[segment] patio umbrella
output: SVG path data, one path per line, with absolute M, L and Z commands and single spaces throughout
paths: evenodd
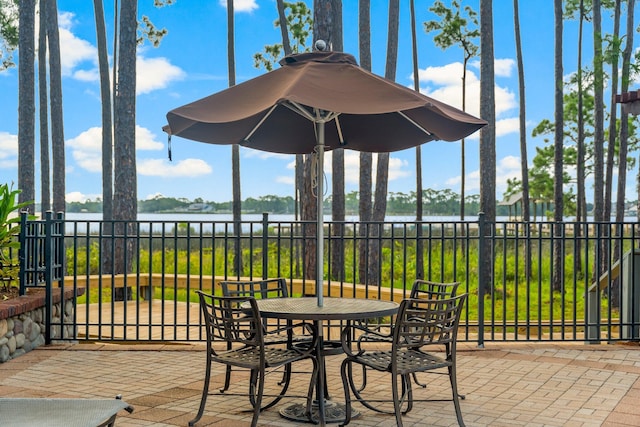
M 369 152 L 391 152 L 413 147 L 435 139 L 454 141 L 464 138 L 488 123 L 483 120 L 360 68 L 352 55 L 339 52 L 318 51 L 287 56 L 280 61 L 280 68 L 222 91 L 167 112 L 168 125 L 163 128 L 168 134 L 211 144 L 238 144 L 242 146 L 270 152 L 293 154 L 317 153 L 317 176 L 322 177 L 324 151 L 340 148 Z M 316 290 L 319 307 L 323 305 L 323 228 L 322 211 L 323 179 L 317 179 L 317 245 Z

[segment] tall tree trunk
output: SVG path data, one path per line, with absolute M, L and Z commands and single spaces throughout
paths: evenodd
M 304 187 L 304 156 L 298 153 L 295 157 L 294 190 L 294 217 L 296 222 L 300 219 L 301 197 L 302 191 Z M 289 31 L 286 18 L 284 0 L 277 0 L 277 7 L 280 27 L 283 47 L 285 56 L 292 54 L 292 50 L 289 37 Z M 299 240 L 294 241 L 294 274 L 300 277 L 300 262 L 301 246 Z M 296 230 L 296 234 L 300 236 L 300 230 Z
M 519 9 L 519 0 L 514 0 L 514 23 L 518 72 L 519 100 L 519 119 L 520 141 L 521 168 L 522 182 L 522 219 L 525 223 L 530 221 L 530 209 L 529 190 L 528 167 L 527 143 L 526 130 L 526 113 L 524 68 L 520 30 Z
M 416 279 L 424 279 L 424 246 L 422 238 L 423 203 L 422 164 L 421 147 L 419 144 L 416 148 L 416 219 L 417 225 L 416 229 Z M 417 39 L 415 7 L 414 0 L 410 0 L 412 44 L 412 58 L 413 68 L 414 90 L 420 92 L 418 59 L 417 48 Z
M 618 46 L 614 47 L 615 51 L 611 56 L 611 75 L 609 89 L 611 91 L 608 140 L 605 172 L 604 207 L 604 219 L 609 220 L 611 216 L 611 207 L 612 197 L 614 158 L 616 154 L 617 126 L 617 112 L 616 95 L 618 91 L 618 75 L 619 71 L 618 62 Z M 618 41 L 620 30 L 621 0 L 616 0 L 614 10 L 614 22 L 613 39 Z
M 583 95 L 582 60 L 583 33 L 584 15 L 584 1 L 580 0 L 579 5 L 579 20 L 578 53 L 577 79 L 578 89 L 578 106 L 577 123 L 578 127 L 577 146 L 577 217 L 578 221 L 586 222 L 586 207 L 585 184 L 585 170 L 584 165 L 585 151 Z M 574 269 L 582 273 L 582 253 L 581 249 L 582 243 L 580 238 L 576 243 L 576 258 L 574 261 Z M 582 227 L 578 227 L 578 237 L 583 234 Z
M 61 69 L 59 35 L 57 13 L 57 0 L 50 0 L 46 2 L 47 6 L 47 34 L 49 50 L 49 69 L 50 91 L 51 117 L 51 130 L 52 164 L 53 168 L 52 175 L 52 184 L 53 208 L 54 212 L 65 212 L 65 195 L 66 191 L 65 180 L 65 148 L 63 119 Z
M 98 63 L 100 78 L 101 105 L 102 111 L 102 199 L 103 227 L 102 234 L 107 237 L 101 243 L 101 254 L 102 272 L 111 272 L 113 266 L 112 251 L 113 247 L 112 240 L 108 238 L 113 232 L 113 209 L 113 147 L 112 92 L 109 72 L 109 68 L 105 18 L 102 0 L 94 0 L 94 11 L 96 27 L 96 36 L 98 56 Z
M 368 277 L 368 240 L 369 230 L 372 213 L 372 154 L 367 152 L 360 152 L 359 197 L 359 219 L 360 223 L 359 234 L 360 239 L 358 247 L 359 256 L 358 259 L 358 276 L 361 282 L 366 282 Z M 359 42 L 360 66 L 369 71 L 371 70 L 370 19 L 370 0 L 359 0 Z
M 108 54 L 106 36 L 106 29 L 103 5 L 102 0 L 94 0 L 94 10 L 96 26 L 96 35 L 98 55 L 98 62 L 100 78 L 100 84 L 102 115 L 102 186 L 103 220 L 111 220 L 113 217 L 113 146 L 113 132 L 112 109 L 111 97 L 112 97 L 109 69 Z
M 491 229 L 494 227 L 496 214 L 496 161 L 495 138 L 495 96 L 494 87 L 495 83 L 494 62 L 492 0 L 480 0 L 481 59 L 480 64 L 480 113 L 482 118 L 489 123 L 481 130 L 480 141 L 480 210 L 484 212 L 486 221 Z M 479 279 L 483 285 L 485 292 L 492 292 L 493 286 L 494 249 L 490 247 L 479 264 Z M 493 234 L 491 230 L 487 230 L 488 234 Z
M 594 154 L 594 221 L 604 221 L 604 169 L 603 165 L 604 157 L 603 149 L 604 143 L 604 132 L 603 71 L 602 39 L 601 16 L 601 4 L 600 0 L 593 0 L 593 9 L 592 13 L 593 17 L 594 71 L 594 134 L 593 138 Z M 607 245 L 603 243 L 598 250 L 594 251 L 595 260 L 592 279 L 596 280 L 607 267 Z
M 41 192 L 41 209 L 42 217 L 44 217 L 44 213 L 51 209 L 51 196 L 49 144 L 48 96 L 47 71 L 47 7 L 41 7 L 40 11 L 39 22 L 38 59 L 39 105 L 40 153 L 40 170 Z
M 331 279 L 341 281 L 345 280 L 344 249 L 344 225 L 340 223 L 345 220 L 345 192 L 344 149 L 339 148 L 332 150 L 332 219 L 334 223 L 332 231 L 332 237 L 330 246 L 331 250 Z M 334 29 L 333 34 L 333 50 L 338 51 L 344 51 L 343 45 L 342 0 L 332 0 L 334 17 L 333 20 Z
M 136 60 L 137 32 L 137 1 L 128 2 L 121 2 L 120 10 L 118 55 L 119 59 L 118 65 L 115 100 L 114 165 L 114 219 L 118 221 L 114 231 L 117 237 L 115 244 L 114 273 L 127 273 L 131 271 L 132 265 L 132 256 L 135 246 L 134 229 L 134 222 L 137 217 L 137 185 L 135 139 L 136 101 Z M 127 290 L 127 295 L 115 295 L 116 299 L 130 299 L 131 295 Z
M 625 201 L 627 170 L 628 139 L 629 135 L 629 114 L 623 110 L 620 116 L 620 138 L 618 160 L 618 180 L 616 206 L 616 223 L 620 224 L 624 221 Z M 635 28 L 634 17 L 635 0 L 627 0 L 627 15 L 625 45 L 623 53 L 621 83 L 621 92 L 625 93 L 629 91 L 630 69 L 631 57 L 633 49 L 634 29 Z M 612 296 L 611 303 L 614 308 L 620 308 L 619 287 L 619 281 L 616 281 L 616 288 L 612 290 Z M 622 251 L 620 239 L 615 239 L 614 250 L 616 260 L 620 259 Z M 618 225 L 616 235 L 620 236 L 623 232 L 622 226 Z
M 519 120 L 520 142 L 522 193 L 522 220 L 527 228 L 525 233 L 529 233 L 530 210 L 528 160 L 527 149 L 526 124 L 526 113 L 524 67 L 522 49 L 520 29 L 519 10 L 519 0 L 514 0 L 514 26 L 518 74 L 519 98 Z M 531 277 L 531 246 L 527 240 L 524 257 L 525 261 L 525 271 L 527 277 Z
M 234 240 L 234 273 L 238 276 L 242 275 L 243 268 L 241 238 L 241 190 L 239 145 L 235 143 L 232 147 L 232 190 L 233 196 L 232 209 L 235 239 Z M 227 39 L 228 43 L 227 47 L 228 59 L 228 77 L 229 87 L 235 86 L 236 82 L 235 69 L 235 44 L 234 40 L 235 36 L 234 21 L 234 0 L 227 0 Z M 267 278 L 268 272 L 263 272 L 263 277 Z
M 19 98 L 18 113 L 18 186 L 21 191 L 18 197 L 20 203 L 30 203 L 27 207 L 30 213 L 35 213 L 35 96 L 35 73 L 34 69 L 35 59 L 35 0 L 21 0 L 19 4 L 19 45 L 20 59 L 18 65 Z
M 562 0 L 554 0 L 555 31 L 554 64 L 554 81 L 555 117 L 554 158 L 554 220 L 556 223 L 554 226 L 556 236 L 560 236 L 562 232 L 561 223 L 563 219 L 563 200 L 564 196 L 563 187 L 563 155 L 564 149 L 563 145 L 564 133 L 564 94 L 562 54 L 563 36 L 563 13 Z M 562 282 L 564 267 L 564 262 L 561 249 L 562 242 L 559 238 L 554 241 L 553 253 L 554 273 L 552 280 L 552 286 L 554 291 L 560 291 L 564 288 Z
M 387 203 L 389 158 L 389 153 L 379 153 L 378 156 L 374 203 L 372 214 L 372 220 L 378 223 L 373 226 L 371 237 L 372 238 L 369 253 L 369 263 L 367 284 L 380 284 L 381 279 L 380 238 L 384 231 L 381 223 L 385 218 Z M 387 55 L 385 73 L 385 77 L 390 80 L 395 81 L 396 75 L 398 48 L 399 6 L 399 0 L 389 0 L 388 38 L 387 45 Z

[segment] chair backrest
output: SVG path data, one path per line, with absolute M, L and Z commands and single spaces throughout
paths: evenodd
M 418 348 L 426 345 L 437 344 L 445 345 L 449 351 L 453 348 L 451 344 L 455 344 L 459 322 L 463 307 L 468 295 L 467 293 L 451 298 L 434 299 L 414 298 L 408 298 L 402 301 L 399 309 L 394 330 L 393 345 L 395 349 L 408 348 Z
M 454 297 L 461 282 L 451 282 L 447 283 L 443 282 L 437 282 L 418 279 L 413 283 L 410 295 L 410 298 L 442 299 Z
M 222 290 L 223 296 L 250 296 L 256 298 L 284 298 L 288 297 L 288 291 L 286 281 L 284 278 L 277 278 L 273 279 L 268 279 L 245 281 L 221 281 L 220 283 Z
M 237 343 L 245 345 L 262 347 L 263 343 L 263 330 L 261 326 L 261 317 L 254 297 L 215 296 L 198 291 L 201 312 L 204 318 L 207 335 L 207 341 L 211 344 L 216 341 L 231 344 Z

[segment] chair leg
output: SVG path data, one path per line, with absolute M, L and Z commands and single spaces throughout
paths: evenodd
M 403 398 L 402 401 L 407 400 L 407 409 L 402 413 L 405 414 L 411 411 L 413 407 L 413 395 L 412 390 L 411 379 L 409 375 L 403 375 L 402 378 L 402 393 Z
M 396 420 L 396 425 L 399 427 L 403 427 L 402 418 L 402 413 L 401 411 L 402 407 L 402 403 L 399 398 L 398 387 L 396 375 L 392 374 L 391 376 L 392 384 L 392 395 L 394 407 L 395 416 Z M 401 377 L 403 382 L 405 381 L 404 377 Z M 404 384 L 403 387 L 404 390 Z
M 417 385 L 423 388 L 426 388 L 427 386 L 427 384 L 425 383 L 421 383 L 418 379 L 417 375 L 415 372 L 411 374 L 414 382 Z
M 358 391 L 362 391 L 366 388 L 367 378 L 367 369 L 365 365 L 362 365 L 362 373 L 363 379 L 362 384 L 358 389 Z
M 457 381 L 456 374 L 455 363 L 449 367 L 449 375 L 452 389 L 453 401 L 456 413 L 457 420 L 460 427 L 464 427 L 465 425 L 463 420 L 460 405 L 460 401 L 459 403 L 460 398 L 464 399 L 464 396 L 460 396 L 457 389 Z
M 202 395 L 200 404 L 198 412 L 195 418 L 188 422 L 188 426 L 192 427 L 199 421 L 203 414 L 205 406 L 209 391 L 209 386 L 211 374 L 211 352 L 210 348 L 207 352 L 206 370 L 205 375 Z
M 256 379 L 256 383 L 258 383 L 253 385 L 256 386 L 255 395 L 255 401 L 252 422 L 251 427 L 256 427 L 257 425 L 259 415 L 262 409 L 261 406 L 264 389 L 264 375 L 265 377 L 264 369 L 260 369 L 259 371 L 255 371 Z M 251 374 L 253 375 L 254 370 Z
M 263 406 L 260 410 L 265 410 L 271 408 L 281 400 L 285 396 L 287 391 L 290 384 L 291 374 L 292 368 L 291 364 L 286 364 L 283 369 L 283 375 L 282 380 L 277 383 L 281 388 L 279 394 L 272 400 Z M 254 404 L 254 402 L 251 403 Z
M 346 359 L 341 363 L 341 374 L 344 391 L 345 405 L 345 421 L 339 426 L 341 427 L 345 426 L 350 423 L 352 407 L 351 402 L 351 398 L 349 388 L 356 388 L 353 384 L 352 368 L 352 364 Z M 363 371 L 365 369 L 363 365 Z
M 313 365 L 312 376 L 309 382 L 309 387 L 307 397 L 307 401 L 305 414 L 309 419 L 310 422 L 314 422 L 312 415 L 312 409 L 314 398 L 315 387 L 319 370 L 318 363 L 317 359 L 312 358 Z
M 228 390 L 230 386 L 231 372 L 232 369 L 231 366 L 227 365 L 226 367 L 225 376 L 225 380 L 223 388 L 219 389 L 220 393 L 223 393 Z

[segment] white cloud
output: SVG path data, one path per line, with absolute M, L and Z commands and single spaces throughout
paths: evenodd
M 144 159 L 137 162 L 137 170 L 140 175 L 177 178 L 182 178 L 187 177 L 192 178 L 210 174 L 212 170 L 211 166 L 201 159 L 187 159 L 176 162 L 171 162 L 166 159 Z
M 92 127 L 77 136 L 66 141 L 66 146 L 72 149 L 71 153 L 73 158 L 80 167 L 92 172 L 101 172 L 102 168 L 102 127 Z M 136 150 L 160 150 L 164 148 L 164 144 L 156 140 L 156 135 L 147 129 L 143 127 L 136 125 Z
M 496 166 L 496 196 L 498 200 L 501 200 L 504 193 L 507 189 L 507 179 L 511 179 L 516 178 L 521 179 L 522 175 L 521 171 L 520 158 L 515 156 L 506 156 L 500 160 Z
M 507 156 L 498 160 L 496 166 L 496 196 L 498 200 L 502 200 L 502 194 L 507 190 L 507 179 L 521 178 L 520 158 L 513 156 Z M 466 194 L 478 193 L 480 189 L 480 174 L 479 169 L 466 174 L 465 187 Z M 461 180 L 459 175 L 449 179 L 445 183 L 449 188 L 453 188 L 459 191 L 460 184 Z
M 59 16 L 61 60 L 62 71 L 64 76 L 71 76 L 78 80 L 88 82 L 99 82 L 99 72 L 97 66 L 97 48 L 87 41 L 76 37 L 72 32 L 75 15 L 70 12 L 61 12 Z M 136 61 L 136 88 L 137 94 L 143 94 L 166 87 L 173 81 L 184 78 L 185 72 L 180 68 L 170 63 L 168 59 L 163 57 L 147 58 L 142 55 L 138 55 Z
M 494 64 L 494 72 L 496 77 L 511 77 L 511 76 L 516 64 L 514 60 L 505 58 L 506 59 L 495 59 Z
M 68 203 L 76 202 L 80 203 L 84 203 L 88 200 L 94 200 L 101 199 L 103 195 L 99 194 L 88 195 L 77 191 L 75 192 L 70 192 L 65 195 L 65 201 Z
M 512 133 L 519 133 L 519 126 L 520 121 L 518 117 L 514 118 L 511 118 L 499 120 L 496 121 L 496 136 L 499 137 Z M 479 132 L 476 133 L 479 134 Z
M 0 131 L 0 168 L 10 168 L 14 169 L 17 168 L 18 144 L 18 139 L 17 135 L 13 135 L 6 132 Z
M 136 141 L 136 150 L 160 150 L 164 149 L 164 144 L 156 139 L 156 135 L 148 129 L 140 126 L 136 124 L 136 131 L 135 135 Z
M 344 150 L 344 157 L 345 184 L 358 184 L 360 173 L 360 153 L 352 150 Z M 389 182 L 412 175 L 412 171 L 407 161 L 396 157 L 390 156 L 389 162 L 388 177 Z M 332 154 L 330 151 L 325 157 L 325 174 L 330 175 L 332 170 Z M 375 185 L 378 154 L 374 154 L 372 158 L 372 178 Z
M 76 37 L 71 31 L 74 24 L 74 14 L 70 12 L 61 12 L 58 17 L 61 55 L 61 62 L 62 72 L 64 76 L 72 75 L 76 72 L 75 68 L 86 62 L 90 62 L 95 69 L 97 58 L 97 49 L 87 41 Z
M 251 12 L 259 8 L 258 4 L 257 4 L 256 0 L 234 0 L 233 4 L 235 12 Z M 227 0 L 219 0 L 219 4 L 223 7 L 227 8 Z
M 180 68 L 170 63 L 167 59 L 162 57 L 154 58 L 145 58 L 138 55 L 136 69 L 137 76 L 136 81 L 136 90 L 137 94 L 142 94 L 167 87 L 172 81 L 184 78 L 185 72 Z
M 418 74 L 421 84 L 421 92 L 436 99 L 458 108 L 462 108 L 462 83 L 463 65 L 459 61 L 439 67 L 429 67 L 419 70 Z M 479 116 L 480 82 L 478 75 L 472 69 L 467 69 L 466 78 L 466 111 L 475 116 Z M 495 103 L 496 117 L 507 112 L 517 106 L 515 94 L 507 88 L 495 85 Z M 509 60 L 496 60 L 500 65 L 501 72 L 507 72 Z

